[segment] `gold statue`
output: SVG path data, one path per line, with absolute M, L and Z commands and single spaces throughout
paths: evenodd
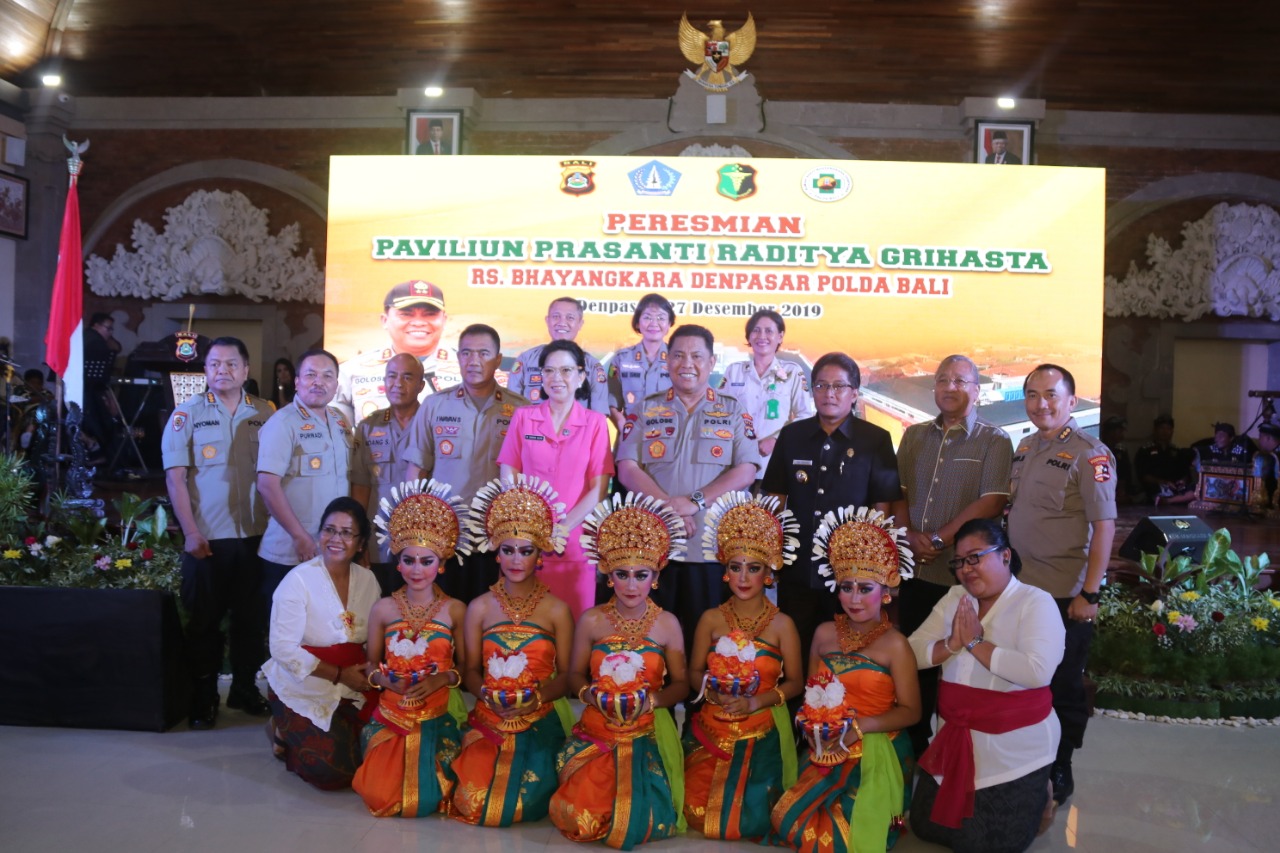
M 725 29 L 721 20 L 708 20 L 709 35 L 701 32 L 688 22 L 687 14 L 683 14 L 679 27 L 679 40 L 681 51 L 687 60 L 700 66 L 698 73 L 686 69 L 686 73 L 706 89 L 717 92 L 724 92 L 744 78 L 747 72 L 740 72 L 734 67 L 743 64 L 751 57 L 756 45 L 756 30 L 751 12 L 742 28 L 726 37 Z

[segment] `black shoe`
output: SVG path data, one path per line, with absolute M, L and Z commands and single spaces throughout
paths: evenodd
M 210 730 L 214 728 L 219 708 L 218 698 L 215 694 L 211 699 L 197 700 L 192 703 L 189 716 L 189 729 L 194 730 Z
M 262 717 L 270 716 L 272 712 L 269 704 L 257 689 L 238 688 L 233 686 L 229 692 L 226 703 L 228 708 L 241 711 L 251 716 Z
M 1074 790 L 1074 783 L 1071 764 L 1054 764 L 1051 769 L 1050 780 L 1053 790 L 1053 799 L 1056 804 L 1061 805 L 1071 796 Z

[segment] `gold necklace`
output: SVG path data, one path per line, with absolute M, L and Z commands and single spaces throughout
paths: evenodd
M 722 604 L 719 609 L 724 615 L 730 631 L 740 630 L 754 640 L 766 626 L 768 626 L 780 610 L 766 599 L 760 613 L 753 617 L 741 617 L 733 606 L 734 600 L 730 599 Z
M 400 588 L 393 593 L 392 598 L 396 601 L 403 619 L 415 634 L 420 633 L 424 625 L 433 619 L 441 607 L 450 598 L 434 583 L 432 587 L 434 599 L 430 604 L 422 606 L 414 605 L 408 601 L 407 588 Z
M 845 614 L 837 614 L 835 619 L 841 651 L 846 654 L 859 651 L 872 643 L 892 627 L 887 613 L 882 613 L 880 622 L 876 626 L 865 632 L 854 629 L 852 620 Z
M 516 625 L 524 624 L 543 599 L 549 588 L 539 579 L 535 579 L 533 591 L 529 594 L 521 598 L 514 598 L 506 590 L 504 581 L 500 578 L 490 589 L 509 621 Z
M 638 645 L 645 639 L 662 609 L 650 599 L 646 599 L 646 605 L 644 613 L 633 619 L 624 618 L 617 608 L 617 600 L 614 596 L 603 606 L 602 611 L 613 626 L 616 634 L 622 637 L 631 645 Z

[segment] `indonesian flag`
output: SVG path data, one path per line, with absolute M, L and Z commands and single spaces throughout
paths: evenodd
M 69 361 L 72 336 L 82 321 L 83 307 L 83 264 L 81 256 L 81 232 L 77 185 L 79 175 L 72 173 L 65 208 L 51 304 L 49 324 L 45 339 L 46 347 L 45 362 L 61 377 L 65 376 Z

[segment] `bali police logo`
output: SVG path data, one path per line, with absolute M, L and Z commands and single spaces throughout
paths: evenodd
M 629 172 L 628 176 L 636 196 L 671 196 L 674 192 L 682 174 L 657 160 L 653 160 Z
M 731 163 L 723 166 L 717 170 L 718 180 L 716 188 L 717 193 L 734 201 L 739 201 L 755 195 L 758 189 L 756 179 L 757 170 L 748 164 Z
M 587 195 L 595 190 L 594 171 L 595 161 L 576 159 L 563 161 L 560 163 L 562 170 L 561 175 L 560 190 L 565 193 L 576 196 Z
M 852 188 L 852 182 L 850 176 L 842 170 L 832 167 L 821 167 L 808 172 L 802 179 L 802 191 L 810 198 L 816 201 L 826 203 L 838 201 L 848 196 Z

